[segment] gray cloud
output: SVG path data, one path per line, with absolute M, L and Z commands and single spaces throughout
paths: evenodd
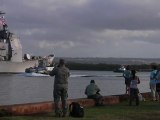
M 47 0 L 43 1 L 37 0 L 0 0 L 0 8 L 4 8 L 2 10 L 6 12 L 6 18 L 9 25 L 10 29 L 18 35 L 21 39 L 24 51 L 29 53 L 41 55 L 42 54 L 49 54 L 54 52 L 57 56 L 82 57 L 159 57 L 157 50 L 160 46 L 160 29 L 160 9 L 159 7 L 160 1 L 154 0 L 136 0 L 132 1 L 126 0 L 75 0 L 77 1 L 69 0 Z

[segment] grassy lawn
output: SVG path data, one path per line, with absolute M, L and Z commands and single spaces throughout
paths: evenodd
M 140 106 L 128 106 L 128 104 L 129 103 L 125 102 L 115 105 L 109 106 L 97 107 L 85 108 L 85 117 L 83 118 L 76 118 L 70 117 L 60 118 L 54 117 L 54 113 L 50 113 L 38 115 L 30 116 L 22 116 L 4 117 L 0 117 L 0 120 L 75 120 L 79 119 L 86 120 L 160 120 L 160 102 L 156 102 L 146 101 L 147 102 L 142 102 L 141 101 Z

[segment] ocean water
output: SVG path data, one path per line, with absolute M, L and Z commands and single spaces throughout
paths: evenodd
M 49 77 L 51 76 L 45 77 L 28 77 L 23 74 L 1 74 L 0 77 L 0 105 L 20 104 L 27 103 L 43 102 L 48 101 L 52 101 L 53 99 L 53 89 L 54 77 Z M 122 73 L 115 73 L 111 71 L 71 71 L 71 76 L 69 79 L 69 84 L 68 97 L 69 99 L 80 98 L 84 98 L 86 97 L 84 93 L 86 87 L 90 82 L 91 79 L 94 79 L 96 83 L 99 87 L 101 89 L 100 93 L 104 96 L 111 95 L 123 94 L 125 93 L 125 89 L 124 78 L 122 77 Z M 140 92 L 148 92 L 150 91 L 149 86 L 149 72 L 141 72 L 137 74 L 139 76 L 141 83 L 138 85 Z

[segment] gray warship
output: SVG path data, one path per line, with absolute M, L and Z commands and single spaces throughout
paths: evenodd
M 24 55 L 22 53 L 22 46 L 20 42 L 20 40 L 15 34 L 10 32 L 8 28 L 8 26 L 4 17 L 5 12 L 0 11 L 0 74 L 3 73 L 21 73 L 25 72 L 25 69 L 33 66 L 38 63 L 38 60 L 34 59 L 35 60 L 31 59 L 30 58 L 29 54 L 25 54 L 25 57 L 23 57 Z

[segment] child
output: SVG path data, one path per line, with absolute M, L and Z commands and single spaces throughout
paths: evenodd
M 139 77 L 137 75 L 136 77 L 136 72 L 137 71 L 133 70 L 131 72 L 132 78 L 131 76 L 130 90 L 130 95 L 129 104 L 131 107 L 132 103 L 132 102 L 135 98 L 136 100 L 136 104 L 138 107 L 139 103 L 139 99 L 138 95 L 139 91 L 137 85 L 138 84 L 140 83 Z

